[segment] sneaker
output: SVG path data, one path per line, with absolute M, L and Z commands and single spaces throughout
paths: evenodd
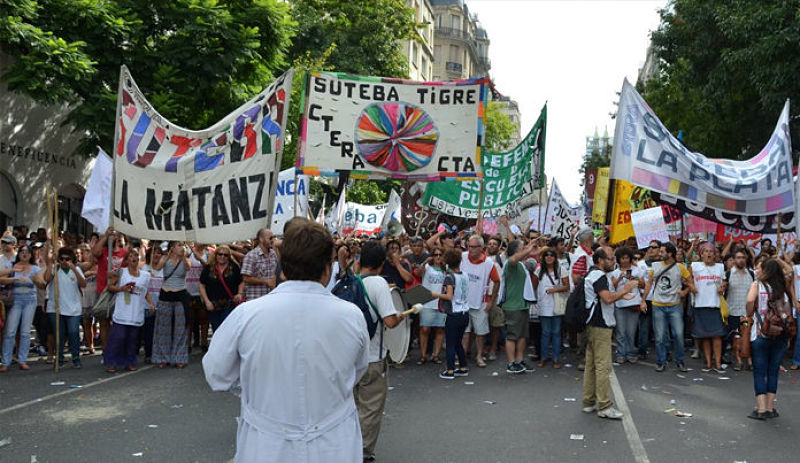
M 691 354 L 691 358 L 694 359 L 699 359 L 700 357 L 700 352 L 697 350 L 693 350 Z
M 658 364 L 655 369 L 656 372 L 664 372 L 665 370 L 665 364 Z
M 506 372 L 510 374 L 517 374 L 522 373 L 524 372 L 524 368 L 516 363 L 510 363 L 508 364 L 507 365 Z
M 490 352 L 487 358 L 488 361 L 493 361 L 497 359 L 495 352 Z
M 439 375 L 440 378 L 449 380 L 453 380 L 455 377 L 455 373 L 453 372 L 449 372 L 446 370 L 444 371 L 442 371 Z
M 707 373 L 712 371 L 712 368 L 710 367 L 703 367 L 701 370 L 702 372 Z
M 73 367 L 76 369 L 80 369 L 82 368 L 82 364 L 80 360 L 76 359 L 77 360 L 73 360 Z
M 623 418 L 624 414 L 615 409 L 612 405 L 611 407 L 598 411 L 597 414 L 598 417 L 610 419 L 614 419 L 618 420 Z
M 459 368 L 454 371 L 454 375 L 457 377 L 465 377 L 469 375 L 469 370 L 464 368 Z
M 522 367 L 524 371 L 529 372 L 535 371 L 535 370 L 532 366 L 528 365 L 524 360 L 519 362 L 518 361 L 518 365 Z
M 721 368 L 715 368 L 717 367 L 713 368 L 713 371 L 717 373 L 718 374 L 724 374 L 725 372 L 725 370 Z
M 375 454 L 371 454 L 367 455 L 365 454 L 363 458 L 363 461 L 366 462 L 372 462 L 376 460 L 376 458 Z
M 679 371 L 686 373 L 684 372 L 688 372 L 688 369 L 683 362 L 679 363 L 677 365 Z
M 596 411 L 597 409 L 597 405 L 595 404 L 591 406 L 586 406 L 582 408 L 582 412 L 585 413 L 592 413 Z
M 47 350 L 42 346 L 38 346 L 36 351 L 39 356 L 46 356 L 47 354 Z

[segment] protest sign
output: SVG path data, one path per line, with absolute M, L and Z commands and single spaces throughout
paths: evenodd
M 586 213 L 588 215 L 592 215 L 593 211 L 594 197 L 597 179 L 597 168 L 586 168 L 584 174 L 584 197 Z
M 375 205 L 366 205 L 349 202 L 346 204 L 342 226 L 340 232 L 344 234 L 348 234 L 353 233 L 370 235 L 381 232 L 381 224 L 387 208 L 387 204 Z
M 592 212 L 592 222 L 596 223 L 605 224 L 607 215 L 607 208 L 609 189 L 609 170 L 608 166 L 603 168 L 598 168 L 597 180 L 596 182 L 594 202 Z
M 657 240 L 661 242 L 669 242 L 669 236 L 663 218 L 661 208 L 657 207 L 635 212 L 631 214 L 631 221 L 633 229 L 635 233 L 638 248 L 643 249 L 649 246 L 650 241 Z
M 295 216 L 307 218 L 308 212 L 309 177 L 304 175 L 297 176 L 297 184 L 295 184 L 295 169 L 291 168 L 280 172 L 276 188 L 275 207 L 270 228 L 276 234 L 282 234 L 285 223 Z M 294 199 L 295 188 L 297 188 L 297 204 L 298 210 L 295 215 L 294 211 L 295 197 Z
M 305 78 L 304 106 L 297 168 L 308 175 L 339 175 L 339 171 L 348 171 L 353 179 L 382 178 L 405 178 L 426 181 L 446 179 L 472 179 L 481 177 L 481 157 L 484 141 L 483 113 L 487 99 L 487 79 L 483 78 L 446 82 L 415 82 L 401 79 L 358 76 L 330 73 L 309 72 Z
M 772 135 L 764 148 L 753 158 L 742 161 L 726 159 L 710 159 L 703 155 L 689 150 L 670 133 L 630 83 L 625 80 L 621 93 L 612 156 L 610 178 L 629 181 L 661 195 L 667 195 L 695 205 L 700 209 L 712 209 L 720 214 L 731 214 L 741 217 L 773 216 L 779 213 L 794 213 L 794 185 L 792 175 L 791 141 L 788 133 L 789 115 L 789 101 L 785 104 Z
M 381 223 L 381 229 L 386 230 L 391 221 L 396 221 L 398 225 L 402 226 L 401 221 L 401 199 L 397 192 L 391 189 L 385 213 Z
M 578 215 L 574 210 L 575 208 L 568 204 L 561 193 L 556 181 L 554 179 L 551 185 L 549 200 L 544 221 L 543 234 L 549 234 L 553 237 L 569 238 L 573 230 L 581 225 L 575 220 Z
M 543 169 L 544 165 L 547 111 L 546 105 L 542 109 L 538 119 L 525 138 L 513 149 L 499 153 L 484 153 L 482 164 L 483 180 L 467 180 L 459 182 L 432 182 L 427 185 L 423 202 L 426 207 L 449 215 L 476 219 L 480 208 L 483 217 L 497 217 L 501 216 L 516 217 L 520 213 L 518 203 L 520 199 L 533 193 L 534 189 L 541 188 L 544 178 Z M 481 194 L 481 181 L 483 185 L 483 206 L 479 208 Z
M 717 224 L 716 226 L 715 241 L 717 242 L 724 243 L 730 241 L 742 241 L 749 243 L 761 240 L 762 234 L 728 226 Z
M 269 225 L 271 190 L 278 183 L 273 181 L 280 163 L 291 91 L 292 71 L 288 71 L 255 97 L 208 129 L 197 131 L 189 130 L 173 124 L 158 113 L 140 91 L 127 68 L 123 66 L 120 74 L 114 152 L 114 228 L 130 236 L 159 240 L 193 241 L 209 243 L 227 242 L 253 238 L 259 229 Z
M 611 244 L 615 244 L 625 240 L 634 235 L 634 230 L 631 223 L 630 196 L 634 186 L 628 182 L 619 180 L 614 183 L 614 201 L 612 207 L 612 213 L 610 227 L 610 240 Z

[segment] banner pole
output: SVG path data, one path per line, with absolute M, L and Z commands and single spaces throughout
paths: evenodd
M 782 249 L 781 244 L 781 223 L 782 213 L 778 211 L 777 216 L 777 237 L 776 242 L 777 252 L 780 254 Z
M 60 363 L 59 349 L 61 341 L 60 336 L 60 294 L 58 280 L 58 269 L 55 267 L 59 265 L 57 258 L 58 252 L 58 214 L 57 191 L 54 187 L 47 187 L 46 199 L 50 226 L 51 244 L 50 249 L 44 248 L 44 252 L 51 252 L 54 254 L 50 257 L 56 261 L 51 261 L 53 268 L 53 279 L 55 319 L 55 344 L 54 348 L 56 356 L 54 363 L 54 372 L 59 373 Z
M 543 198 L 543 192 L 544 188 L 542 186 L 539 190 L 539 201 L 538 220 L 537 227 L 539 232 L 541 233 L 542 231 L 542 207 L 541 209 Z
M 478 216 L 476 224 L 476 233 L 482 233 L 483 229 L 482 227 L 483 221 L 482 212 L 483 208 L 484 188 L 485 181 L 481 178 L 480 184 L 479 197 Z
M 295 171 L 294 182 L 293 203 L 293 217 L 297 217 L 297 212 L 298 192 L 298 181 L 299 177 Z

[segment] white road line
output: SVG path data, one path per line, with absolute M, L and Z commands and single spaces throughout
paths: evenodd
M 116 375 L 106 378 L 82 385 L 80 388 L 72 388 L 56 393 L 18 404 L 8 408 L 0 410 L 0 415 L 1 415 L 33 405 L 37 404 L 59 397 L 73 393 L 82 391 L 88 388 L 135 374 L 153 368 L 153 365 L 149 365 L 141 368 L 134 371 Z
M 624 396 L 621 387 L 613 369 L 610 376 L 611 387 L 614 395 L 617 408 L 624 414 L 623 420 L 623 425 L 629 445 L 633 454 L 634 458 L 637 463 L 650 463 L 649 459 L 634 422 L 631 413 Z

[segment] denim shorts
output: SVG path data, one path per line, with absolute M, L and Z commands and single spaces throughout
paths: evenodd
M 436 309 L 428 308 L 424 308 L 420 313 L 420 326 L 433 327 L 445 327 L 446 314 L 440 312 Z

